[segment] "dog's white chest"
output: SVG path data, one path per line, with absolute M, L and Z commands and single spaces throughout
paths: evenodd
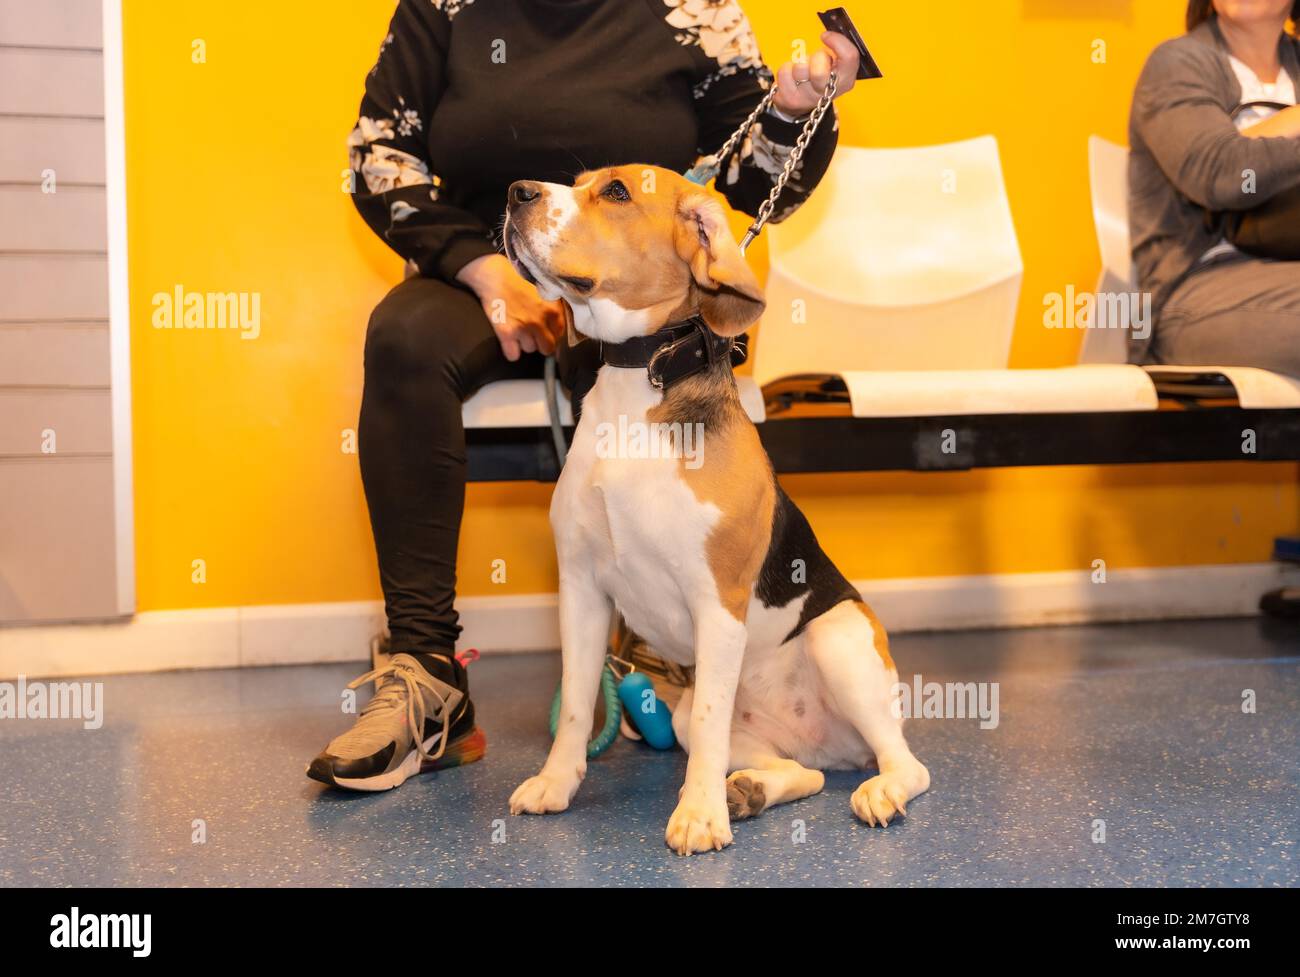
M 605 368 L 584 404 L 583 415 L 553 499 L 552 518 L 561 564 L 573 560 L 589 567 L 633 629 L 665 656 L 689 665 L 695 655 L 691 609 L 702 599 L 716 600 L 716 589 L 704 545 L 721 515 L 715 505 L 698 500 L 680 474 L 682 461 L 663 439 L 657 443 L 647 416 L 661 396 L 645 382 L 644 372 Z

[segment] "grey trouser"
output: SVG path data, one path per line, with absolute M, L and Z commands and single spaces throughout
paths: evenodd
M 1253 366 L 1300 377 L 1300 261 L 1275 261 L 1235 256 L 1210 263 L 1194 272 L 1174 290 L 1160 314 L 1146 361 L 1154 363 L 1188 365 Z

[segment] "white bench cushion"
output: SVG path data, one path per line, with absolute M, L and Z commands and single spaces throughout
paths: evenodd
M 548 427 L 550 423 L 546 402 L 544 381 L 539 379 L 519 379 L 493 382 L 482 388 L 463 404 L 463 421 L 466 428 Z M 573 425 L 572 412 L 567 395 L 561 386 L 559 393 L 561 420 L 566 425 Z
M 499 381 L 486 385 L 467 400 L 463 407 L 463 422 L 466 428 L 513 428 L 548 427 L 550 423 L 545 397 L 545 381 L 534 379 Z M 750 376 L 736 377 L 742 404 L 754 423 L 762 423 L 765 418 L 764 400 L 761 390 Z M 568 397 L 561 386 L 559 392 L 561 419 L 564 425 L 571 426 L 574 422 Z
M 840 374 L 849 389 L 854 417 L 898 417 L 991 414 L 1139 411 L 1158 409 L 1158 397 L 1150 379 L 1142 368 L 1125 365 L 1092 365 L 1047 369 L 1006 369 L 963 371 L 847 371 Z
M 1205 373 L 1216 373 L 1225 376 L 1235 388 L 1240 407 L 1250 409 L 1273 409 L 1300 408 L 1300 379 L 1257 368 L 1243 367 L 1150 365 L 1145 369 L 1155 372 L 1194 374 Z
M 1156 410 L 1159 398 L 1146 370 L 1171 373 L 1222 373 L 1233 385 L 1243 409 L 1300 409 L 1300 379 L 1249 367 L 1086 365 L 1048 369 L 948 371 L 845 371 L 840 374 L 849 391 L 854 417 L 895 417 L 1033 413 L 1072 413 Z M 549 423 L 543 380 L 507 380 L 488 384 L 464 403 L 463 417 L 466 428 L 548 427 Z M 741 402 L 754 424 L 766 420 L 763 392 L 751 375 L 736 376 Z M 569 399 L 560 388 L 561 419 L 566 426 L 574 424 Z

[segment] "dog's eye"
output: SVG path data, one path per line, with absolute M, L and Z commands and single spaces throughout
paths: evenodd
M 620 180 L 612 180 L 602 191 L 602 195 L 617 202 L 629 202 L 631 198 L 630 194 L 625 185 Z

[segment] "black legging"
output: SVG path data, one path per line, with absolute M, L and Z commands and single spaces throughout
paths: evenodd
M 478 299 L 469 291 L 434 279 L 414 277 L 395 287 L 378 305 L 371 316 L 365 344 L 365 379 L 359 426 L 360 467 L 374 535 L 393 651 L 449 653 L 461 633 L 454 605 L 458 540 L 465 497 L 466 450 L 461 403 L 485 384 L 500 379 L 541 377 L 544 359 L 539 354 L 524 354 L 515 364 L 507 361 Z M 586 389 L 594 373 L 588 355 L 562 358 L 563 379 L 570 388 Z

